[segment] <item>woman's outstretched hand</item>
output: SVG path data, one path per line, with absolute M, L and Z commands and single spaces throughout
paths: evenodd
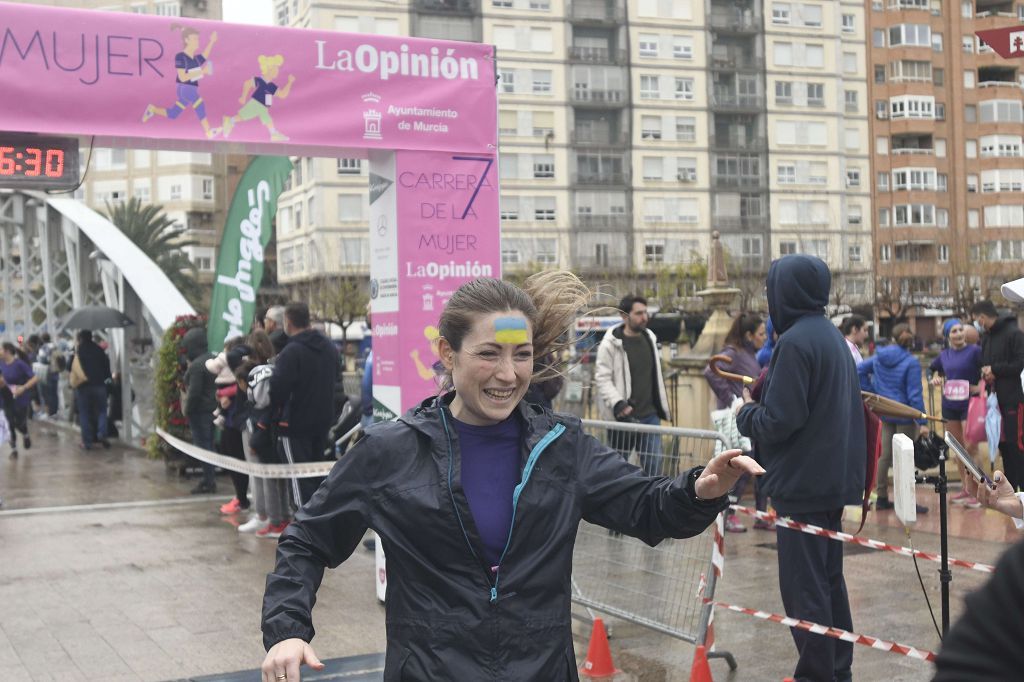
M 734 449 L 725 451 L 712 459 L 695 482 L 695 491 L 698 497 L 703 500 L 710 500 L 720 497 L 728 492 L 742 475 L 746 473 L 757 476 L 766 472 L 753 458 L 743 454 L 742 450 Z
M 290 638 L 277 643 L 269 650 L 261 667 L 263 682 L 301 682 L 300 666 L 304 663 L 315 670 L 321 670 L 325 667 L 319 660 L 310 644 L 299 638 Z

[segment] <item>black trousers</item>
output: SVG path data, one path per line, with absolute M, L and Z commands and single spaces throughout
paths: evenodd
M 291 434 L 280 435 L 279 444 L 283 457 L 283 461 L 290 463 L 309 462 L 318 462 L 323 461 L 323 452 L 326 445 L 326 435 L 311 436 L 313 437 Z M 311 498 L 325 478 L 320 476 L 312 478 L 291 478 L 296 507 L 300 507 Z
M 242 442 L 242 434 L 239 429 L 231 428 L 225 428 L 221 429 L 220 453 L 244 461 L 245 457 Z M 247 498 L 250 475 L 232 471 L 230 473 L 236 496 L 245 510 L 250 506 Z
M 780 589 L 786 613 L 790 617 L 851 631 L 853 626 L 843 571 L 843 544 L 830 539 L 778 527 L 777 538 Z M 791 633 L 797 648 L 799 657 L 794 674 L 797 681 L 816 682 L 847 682 L 852 680 L 851 668 L 854 644 L 792 628 Z M 816 525 L 830 530 L 841 531 L 842 507 L 831 511 L 788 514 L 795 521 Z
M 1000 451 L 1003 461 L 1004 472 L 1008 480 L 1015 490 L 1024 489 L 1024 444 L 1021 439 L 1024 435 L 1024 426 L 1022 422 L 1024 418 L 1024 405 L 1016 404 L 1006 405 L 1000 404 L 1000 411 L 1002 416 L 1003 432 L 1004 437 L 999 444 Z

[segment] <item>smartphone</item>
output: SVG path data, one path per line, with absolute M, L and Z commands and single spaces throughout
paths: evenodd
M 945 442 L 954 453 L 967 470 L 978 482 L 990 486 L 994 486 L 993 482 L 982 469 L 976 465 L 962 444 L 953 436 L 947 431 L 945 435 Z

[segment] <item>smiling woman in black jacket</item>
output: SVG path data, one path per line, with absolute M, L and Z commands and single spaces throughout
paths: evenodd
M 263 611 L 264 642 L 269 651 L 262 667 L 264 682 L 298 681 L 300 663 L 321 667 L 310 644 L 314 634 L 311 613 L 324 568 L 337 566 L 353 552 L 368 527 L 378 532 L 388 558 L 387 641 L 384 680 L 577 680 L 570 624 L 570 581 L 573 545 L 581 518 L 655 544 L 668 537 L 689 537 L 701 533 L 727 505 L 725 494 L 742 472 L 761 473 L 759 465 L 738 451 L 729 451 L 675 479 L 648 476 L 582 430 L 579 420 L 523 401 L 534 371 L 534 357 L 553 351 L 590 292 L 570 273 L 543 273 L 527 280 L 527 293 L 501 280 L 483 279 L 463 284 L 448 302 L 440 320 L 439 354 L 447 372 L 447 392 L 425 401 L 396 421 L 369 426 L 363 439 L 344 457 L 281 538 L 275 569 L 268 578 Z

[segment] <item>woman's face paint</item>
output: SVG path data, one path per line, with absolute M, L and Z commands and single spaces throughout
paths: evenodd
M 494 338 L 497 343 L 502 344 L 522 344 L 527 343 L 528 336 L 527 323 L 526 318 L 522 316 L 511 316 L 507 317 L 499 317 L 494 320 Z

